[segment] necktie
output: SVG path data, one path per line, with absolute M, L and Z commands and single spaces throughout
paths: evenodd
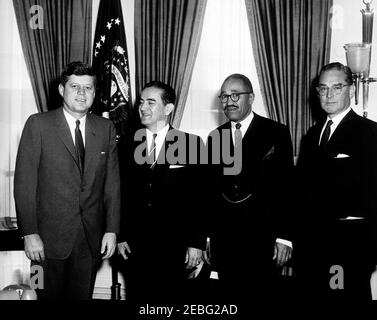
M 238 148 L 242 143 L 242 133 L 240 129 L 242 124 L 238 123 L 235 125 L 236 129 L 234 135 L 234 141 L 235 139 L 234 144 L 235 148 Z
M 81 173 L 83 173 L 84 165 L 85 152 L 82 135 L 80 129 L 80 121 L 78 120 L 76 120 L 75 137 L 75 145 L 77 156 L 79 160 L 80 169 Z
M 157 133 L 154 133 L 153 136 L 152 141 L 149 152 L 149 158 L 150 158 L 152 163 L 154 163 L 156 159 L 156 144 L 155 140 L 157 136 Z
M 330 128 L 333 123 L 333 121 L 331 120 L 329 120 L 326 125 L 325 129 L 322 135 L 320 142 L 320 147 L 324 147 L 327 143 L 329 139 L 331 130 L 331 128 Z

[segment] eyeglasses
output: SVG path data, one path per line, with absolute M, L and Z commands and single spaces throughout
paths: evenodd
M 226 94 L 222 94 L 219 96 L 217 97 L 220 99 L 221 103 L 227 103 L 229 98 L 230 97 L 233 102 L 237 102 L 240 98 L 240 95 L 253 93 L 251 92 L 236 92 L 234 93 L 229 94 L 231 95 Z
M 351 85 L 349 84 L 344 84 L 338 83 L 340 84 L 336 84 L 331 87 L 325 86 L 320 86 L 316 88 L 319 95 L 320 96 L 326 96 L 328 93 L 330 89 L 331 89 L 335 96 L 341 94 L 343 87 L 346 87 Z

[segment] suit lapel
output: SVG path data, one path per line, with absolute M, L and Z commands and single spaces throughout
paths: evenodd
M 223 130 L 229 130 L 230 138 L 230 142 L 229 151 L 231 156 L 234 156 L 234 142 L 233 138 L 232 129 L 231 121 L 228 121 L 225 125 Z M 223 135 L 222 137 L 221 135 L 221 142 L 224 138 Z M 221 143 L 221 148 L 223 148 L 222 142 Z M 243 137 L 242 140 L 243 141 Z M 243 146 L 243 142 L 242 143 Z
M 312 132 L 313 142 L 312 140 L 313 147 L 319 148 L 319 145 L 320 137 L 322 129 L 326 122 L 323 122 L 323 121 L 315 125 L 315 127 L 313 127 L 313 134 Z M 329 141 L 330 142 L 331 138 Z
M 88 171 L 90 167 L 93 163 L 95 157 L 99 155 L 101 151 L 101 142 L 100 140 L 96 138 L 96 127 L 95 123 L 91 114 L 87 114 L 87 117 L 85 127 L 85 155 L 84 174 Z
M 349 136 L 348 134 L 350 129 L 350 125 L 355 118 L 356 115 L 352 109 L 350 110 L 348 114 L 344 117 L 338 125 L 336 129 L 333 133 L 328 142 L 327 147 L 330 151 L 332 149 L 339 144 L 341 140 L 344 140 L 344 138 Z
M 256 136 L 256 132 L 258 129 L 258 125 L 260 122 L 260 118 L 255 112 L 252 120 L 243 138 L 244 142 L 246 143 L 251 140 L 253 136 Z
M 62 141 L 78 167 L 79 169 L 79 161 L 76 152 L 69 126 L 66 120 L 63 112 L 63 108 L 61 108 L 57 110 L 56 117 L 56 122 L 57 132 L 59 137 Z
M 263 131 L 264 130 L 261 117 L 254 112 L 254 116 L 243 138 L 243 158 L 246 157 L 248 162 L 251 159 L 259 160 L 268 150 L 263 150 L 270 148 L 269 141 Z

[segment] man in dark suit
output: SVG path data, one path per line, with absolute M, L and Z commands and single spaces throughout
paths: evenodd
M 219 151 L 222 160 L 228 152 L 235 158 L 240 157 L 242 167 L 234 172 L 226 173 L 227 164 L 222 161 L 216 165 L 212 157 L 211 197 L 214 214 L 212 218 L 211 252 L 213 267 L 218 272 L 219 282 L 223 288 L 223 300 L 239 302 L 247 301 L 252 302 L 254 297 L 265 298 L 272 293 L 271 284 L 277 265 L 282 266 L 290 259 L 292 251 L 292 243 L 289 229 L 290 225 L 288 214 L 290 174 L 293 168 L 293 158 L 290 134 L 286 126 L 258 115 L 252 111 L 254 95 L 250 80 L 242 74 L 232 74 L 223 81 L 219 98 L 228 121 L 209 134 L 208 143 L 212 155 Z
M 377 179 L 377 126 L 375 122 L 359 116 L 351 109 L 350 104 L 355 92 L 351 69 L 339 63 L 330 63 L 321 69 L 317 90 L 321 106 L 327 116 L 325 122 L 320 122 L 310 128 L 303 141 L 298 165 L 300 196 L 303 201 L 300 207 L 301 221 L 306 223 L 300 228 L 305 231 L 300 246 L 303 270 L 302 278 L 307 294 L 313 293 L 318 298 L 336 298 L 371 299 L 370 278 L 375 258 L 376 209 Z
M 124 204 L 120 240 L 118 247 L 119 253 L 128 260 L 129 268 L 128 272 L 129 278 L 127 285 L 130 300 L 136 302 L 166 302 L 182 301 L 183 297 L 185 280 L 190 272 L 202 261 L 202 251 L 207 243 L 202 224 L 200 167 L 190 160 L 190 144 L 196 148 L 200 142 L 199 137 L 174 129 L 169 123 L 169 117 L 174 108 L 175 92 L 169 85 L 158 81 L 152 81 L 143 88 L 140 98 L 139 113 L 143 128 L 137 130 L 130 148 L 123 147 L 121 151 L 121 166 Z
M 19 227 L 24 237 L 25 253 L 32 263 L 41 265 L 43 269 L 44 289 L 38 292 L 39 298 L 46 299 L 91 299 L 98 264 L 102 254 L 102 259 L 108 259 L 116 249 L 116 235 L 119 231 L 120 207 L 120 184 L 115 129 L 110 121 L 87 112 L 95 97 L 95 74 L 90 66 L 79 62 L 73 62 L 68 64 L 62 74 L 59 92 L 63 99 L 63 106 L 53 111 L 33 115 L 27 120 L 21 139 L 17 156 L 14 185 L 14 193 Z

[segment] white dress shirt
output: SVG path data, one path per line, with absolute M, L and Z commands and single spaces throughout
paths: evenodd
M 157 132 L 156 131 L 157 135 L 155 139 L 156 148 L 155 151 L 155 159 L 158 159 L 159 154 L 163 145 L 165 141 L 165 138 L 169 129 L 169 124 L 167 124 L 167 125 Z M 149 151 L 151 148 L 152 142 L 154 133 L 147 128 L 146 129 L 147 141 L 147 145 Z
M 74 117 L 63 108 L 63 112 L 69 127 L 73 141 L 73 142 L 75 146 L 75 137 L 76 121 L 77 119 Z M 79 121 L 80 119 L 80 130 L 82 135 L 84 147 L 85 147 L 85 128 L 86 120 L 86 116 L 85 114 L 82 118 L 78 119 Z
M 319 138 L 318 145 L 319 145 L 324 131 L 326 127 L 328 121 L 331 120 L 333 121 L 332 125 L 330 127 L 330 133 L 329 140 L 337 127 L 344 117 L 351 111 L 351 107 L 348 107 L 347 109 L 338 114 L 332 118 L 327 117 L 327 119 L 323 127 Z
M 242 135 L 243 138 L 254 116 L 254 114 L 255 113 L 251 112 L 250 113 L 246 118 L 239 122 L 237 122 L 231 121 L 231 126 L 233 145 L 235 142 L 235 136 L 236 124 L 239 123 L 241 124 L 241 128 L 240 128 Z

